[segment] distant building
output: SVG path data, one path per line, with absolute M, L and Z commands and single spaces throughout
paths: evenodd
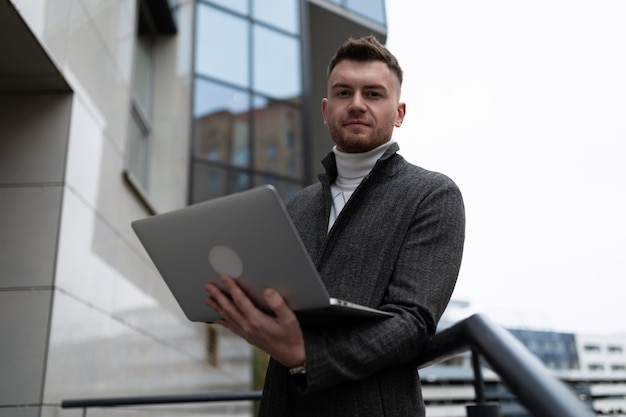
M 626 416 L 626 334 L 619 335 L 588 335 L 516 328 L 511 328 L 507 330 L 525 345 L 551 372 L 555 377 L 569 386 L 574 394 L 582 401 L 588 403 L 598 415 Z M 465 405 L 475 400 L 474 379 L 470 353 L 465 353 L 441 363 L 420 370 L 429 417 L 466 417 Z M 528 412 L 505 387 L 494 372 L 487 368 L 483 370 L 487 400 L 499 403 L 502 417 L 531 417 Z M 439 331 L 443 330 L 469 315 L 470 304 L 460 300 L 452 300 L 440 323 Z

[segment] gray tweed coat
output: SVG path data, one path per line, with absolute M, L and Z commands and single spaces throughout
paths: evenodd
M 288 210 L 331 295 L 395 313 L 394 318 L 304 328 L 307 375 L 291 376 L 283 366 L 271 360 L 268 369 L 259 416 L 294 417 L 371 416 L 416 417 L 424 415 L 424 407 L 416 364 L 423 343 L 432 335 L 453 291 L 461 263 L 465 224 L 463 200 L 457 186 L 446 176 L 414 166 L 397 153 L 398 145 L 393 143 L 349 200 L 328 233 L 327 229 L 331 202 L 330 185 L 336 177 L 335 155 L 330 153 L 323 161 L 327 174 L 320 174 L 320 182 L 302 190 L 288 203 Z

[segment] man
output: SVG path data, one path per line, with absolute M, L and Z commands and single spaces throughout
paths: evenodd
M 393 318 L 361 321 L 320 327 L 303 328 L 277 291 L 268 288 L 264 295 L 276 316 L 267 315 L 257 309 L 228 276 L 221 278 L 232 297 L 232 301 L 215 285 L 207 284 L 207 304 L 222 315 L 221 324 L 271 355 L 260 410 L 260 416 L 324 416 L 424 416 L 424 407 L 416 364 L 425 341 L 432 335 L 453 291 L 460 266 L 464 239 L 464 209 L 461 195 L 455 184 L 445 176 L 409 164 L 397 152 L 400 147 L 391 140 L 393 129 L 402 125 L 407 107 L 400 100 L 402 71 L 395 58 L 374 36 L 349 40 L 339 48 L 328 68 L 328 96 L 321 101 L 324 121 L 335 143 L 333 150 L 323 161 L 326 170 L 319 182 L 300 191 L 288 204 L 288 210 L 331 295 L 394 313 Z

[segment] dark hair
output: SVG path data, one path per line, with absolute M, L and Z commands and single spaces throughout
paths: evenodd
M 384 62 L 393 73 L 395 73 L 401 85 L 403 80 L 403 72 L 395 56 L 382 44 L 372 35 L 355 39 L 351 37 L 340 46 L 331 60 L 327 70 L 327 76 L 329 76 L 338 63 L 344 60 L 350 60 L 362 62 L 375 61 L 379 61 Z

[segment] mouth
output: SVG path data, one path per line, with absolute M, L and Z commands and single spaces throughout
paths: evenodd
M 366 127 L 370 124 L 362 120 L 356 119 L 354 120 L 349 120 L 345 122 L 344 121 L 344 126 L 349 127 L 362 127 L 360 126 Z

